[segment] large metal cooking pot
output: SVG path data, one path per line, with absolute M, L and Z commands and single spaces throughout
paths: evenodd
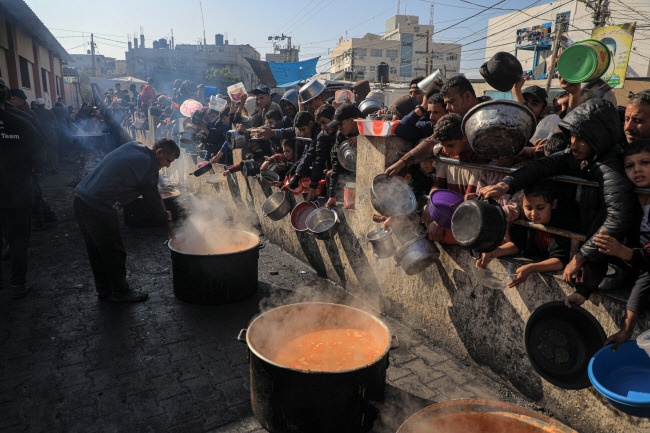
M 474 151 L 481 156 L 490 159 L 502 159 L 511 157 L 520 153 L 523 148 L 532 136 L 536 128 L 536 118 L 530 109 L 525 105 L 517 102 L 504 100 L 498 100 L 481 103 L 475 106 L 463 117 L 462 129 Z
M 495 201 L 480 198 L 476 200 L 466 200 L 457 207 L 452 216 L 451 223 L 452 234 L 460 246 L 480 252 L 490 252 L 497 248 L 503 241 L 507 228 L 507 221 L 503 208 Z
M 185 301 L 200 304 L 221 304 L 235 302 L 246 298 L 254 294 L 257 289 L 258 279 L 257 274 L 260 242 L 260 238 L 253 233 L 240 230 L 224 230 L 223 236 L 219 236 L 220 240 L 228 239 L 232 242 L 229 246 L 221 242 L 217 251 L 225 251 L 217 254 L 201 254 L 190 251 L 188 252 L 178 249 L 181 241 L 179 237 L 168 242 L 172 263 L 174 295 Z M 229 248 L 233 252 L 227 252 Z
M 439 252 L 434 243 L 430 241 L 426 233 L 417 236 L 404 244 L 401 247 L 395 254 L 393 258 L 399 266 L 401 266 L 407 275 L 413 275 L 422 272 L 437 260 L 439 256 Z
M 321 240 L 326 240 L 334 236 L 338 229 L 339 221 L 339 217 L 335 210 L 331 210 L 325 207 L 319 208 L 310 213 L 306 221 L 308 230 L 308 232 L 318 239 Z
M 322 93 L 326 89 L 326 85 L 317 80 L 312 80 L 305 84 L 299 91 L 300 98 L 303 103 L 307 103 Z
M 399 215 L 406 215 L 414 212 L 417 207 L 417 200 L 411 188 L 404 182 L 395 176 L 391 177 L 382 173 L 373 178 L 371 190 L 371 202 L 375 210 L 384 216 L 391 217 Z
M 388 355 L 392 339 L 390 330 L 382 321 L 363 311 L 343 305 L 313 302 L 288 305 L 269 310 L 253 320 L 248 327 L 240 333 L 240 341 L 245 341 L 249 349 L 251 400 L 253 413 L 264 428 L 275 433 L 360 433 L 370 431 L 377 413 L 371 402 L 383 400 L 386 371 L 389 362 Z M 317 332 L 331 329 L 355 329 L 369 332 L 382 349 L 380 355 L 374 359 L 362 359 L 359 367 L 347 370 L 329 371 L 311 371 L 293 368 L 277 362 L 276 357 L 289 341 Z
M 378 111 L 383 108 L 383 107 L 380 101 L 374 98 L 365 98 L 359 105 L 359 110 L 364 117 L 370 114 L 376 113 Z
M 272 220 L 276 221 L 281 219 L 291 212 L 291 211 L 295 205 L 295 199 L 292 192 L 281 191 L 273 194 L 267 198 L 262 207 L 263 214 Z
M 383 228 L 379 228 L 368 232 L 367 238 L 373 248 L 373 254 L 378 258 L 385 258 L 393 256 L 395 254 L 396 248 L 392 238 L 392 229 L 383 230 Z
M 496 401 L 472 399 L 460 399 L 441 403 L 426 407 L 410 417 L 401 425 L 396 433 L 423 433 L 427 432 L 446 433 L 452 432 L 477 433 L 505 432 L 510 433 L 577 433 L 576 431 L 548 417 L 525 408 L 502 402 Z
M 357 149 L 353 147 L 349 146 L 349 142 L 347 141 L 342 143 L 338 151 L 338 158 L 339 162 L 343 168 L 349 171 L 354 172 L 356 171 L 356 167 Z

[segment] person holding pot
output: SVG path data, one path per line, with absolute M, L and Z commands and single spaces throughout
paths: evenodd
M 307 111 L 301 111 L 296 115 L 294 124 L 299 136 L 303 138 L 309 138 L 312 140 L 305 147 L 299 160 L 289 173 L 290 179 L 289 186 L 282 188 L 286 190 L 298 188 L 302 178 L 307 176 L 310 172 L 311 166 L 316 156 L 317 137 L 320 132 L 320 126 L 315 122 L 315 118 L 313 114 Z
M 147 293 L 131 289 L 126 279 L 126 254 L 122 239 L 117 210 L 124 205 L 132 202 L 142 195 L 149 208 L 151 216 L 157 223 L 163 224 L 171 220 L 171 214 L 166 209 L 158 188 L 159 170 L 170 165 L 180 154 L 180 150 L 174 141 L 167 139 L 157 140 L 152 149 L 136 142 L 126 143 L 105 156 L 99 163 L 78 185 L 75 191 L 74 206 L 75 215 L 82 235 L 84 239 L 95 282 L 95 287 L 99 300 L 107 298 L 114 302 L 140 302 L 149 298 Z
M 437 121 L 447 113 L 444 102 L 443 94 L 437 91 L 433 91 L 421 105 L 417 105 L 411 112 L 405 115 L 395 129 L 395 135 L 414 144 L 425 138 L 429 137 L 433 133 L 433 129 Z M 424 149 L 424 154 L 430 155 L 431 149 Z M 405 162 L 409 163 L 410 157 L 407 153 Z M 401 167 L 396 167 L 398 172 L 405 167 Z M 420 149 L 415 152 L 420 154 Z
M 560 152 L 537 160 L 507 176 L 498 184 L 484 188 L 479 191 L 484 197 L 497 199 L 506 193 L 514 193 L 540 179 L 560 175 L 571 175 L 598 182 L 599 188 L 583 187 L 578 204 L 580 211 L 580 230 L 587 235 L 588 239 L 564 269 L 563 279 L 576 287 L 576 292 L 565 299 L 567 304 L 573 303 L 581 305 L 597 287 L 607 271 L 608 256 L 600 251 L 593 238 L 594 233 L 603 233 L 633 246 L 638 240 L 638 220 L 640 216 L 640 208 L 633 190 L 633 185 L 625 176 L 621 151 L 617 144 L 619 136 L 619 117 L 615 106 L 609 101 L 594 99 L 582 104 L 568 114 L 558 126 L 571 137 L 570 151 Z M 576 278 L 581 269 L 582 277 Z
M 548 97 L 547 92 L 542 88 L 535 85 L 529 86 L 522 90 L 522 87 L 525 81 L 523 77 L 513 86 L 512 93 L 516 101 L 526 105 L 533 113 L 538 123 L 544 117 L 546 108 L 547 107 Z
M 357 124 L 354 120 L 362 117 L 361 113 L 356 105 L 350 103 L 342 105 L 336 109 L 333 121 L 328 124 L 328 128 L 338 129 L 335 140 L 331 150 L 331 163 L 332 167 L 328 181 L 328 200 L 325 206 L 330 209 L 335 208 L 337 201 L 337 196 L 342 194 L 345 183 L 351 181 L 355 178 L 355 173 L 347 170 L 341 165 L 338 159 L 338 149 L 346 140 L 352 148 L 356 145 L 356 140 L 359 133 Z

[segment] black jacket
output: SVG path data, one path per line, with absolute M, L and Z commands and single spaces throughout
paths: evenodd
M 336 197 L 336 193 L 339 188 L 338 184 L 340 176 L 352 177 L 356 177 L 356 172 L 351 172 L 345 169 L 340 163 L 338 157 L 338 149 L 344 142 L 350 138 L 358 135 L 358 132 L 349 136 L 345 136 L 340 131 L 337 132 L 335 142 L 331 149 L 330 155 L 332 167 L 331 173 L 328 184 L 328 197 Z
M 510 186 L 510 194 L 520 190 L 540 179 L 558 175 L 570 175 L 597 182 L 601 187 L 582 187 L 579 205 L 580 211 L 580 228 L 583 233 L 588 233 L 598 214 L 604 209 L 605 217 L 593 234 L 603 231 L 621 241 L 630 242 L 638 230 L 640 207 L 633 191 L 633 184 L 629 181 L 624 172 L 621 150 L 617 144 L 619 136 L 619 120 L 617 111 L 613 104 L 605 100 L 595 99 L 582 104 L 568 114 L 560 124 L 561 129 L 586 141 L 594 153 L 590 160 L 581 162 L 574 157 L 569 149 L 538 160 L 518 170 L 502 180 Z M 605 262 L 610 257 L 600 252 L 590 237 L 580 250 L 581 254 L 591 262 Z

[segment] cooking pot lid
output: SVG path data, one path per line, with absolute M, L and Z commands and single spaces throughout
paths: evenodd
M 547 381 L 563 389 L 583 389 L 591 385 L 588 375 L 588 365 L 591 358 L 599 349 L 603 347 L 606 335 L 602 327 L 595 317 L 586 310 L 576 305 L 569 308 L 565 306 L 563 301 L 554 301 L 542 305 L 533 312 L 527 322 L 525 330 L 525 346 L 528 357 L 535 370 Z

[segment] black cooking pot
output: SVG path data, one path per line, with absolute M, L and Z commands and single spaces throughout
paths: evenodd
M 288 305 L 267 311 L 252 321 L 248 328 L 240 333 L 239 340 L 246 343 L 249 348 L 251 400 L 253 413 L 264 428 L 275 433 L 364 433 L 371 429 L 377 412 L 371 402 L 383 399 L 389 351 L 391 347 L 391 333 L 385 324 L 375 317 L 358 309 L 342 305 L 313 302 Z M 288 342 L 309 333 L 333 328 L 353 328 L 368 331 L 380 340 L 384 350 L 376 359 L 370 360 L 359 368 L 337 371 L 312 371 L 295 369 L 278 363 L 274 360 L 277 352 Z
M 249 177 L 255 176 L 259 174 L 260 170 L 261 164 L 253 160 L 242 160 L 241 165 L 241 171 L 244 176 Z
M 202 175 L 208 172 L 212 167 L 212 163 L 208 162 L 203 166 L 199 168 L 190 174 L 191 175 L 197 176 L 197 177 Z
M 236 233 L 250 247 L 236 252 L 219 254 L 193 254 L 176 249 L 175 243 L 179 238 L 168 242 L 172 263 L 174 296 L 188 302 L 200 304 L 222 304 L 235 302 L 251 296 L 256 292 L 258 285 L 258 263 L 260 244 L 260 240 L 258 236 L 252 233 L 240 230 L 229 230 L 227 236 L 231 236 Z
M 521 78 L 523 74 L 523 69 L 518 59 L 513 55 L 507 52 L 497 52 L 494 56 L 482 65 L 479 70 L 480 74 L 484 77 L 487 83 L 496 89 L 502 92 L 509 92 L 513 87 Z
M 487 200 L 480 198 L 476 200 L 466 200 L 458 206 L 452 216 L 451 227 L 454 238 L 460 246 L 474 250 L 478 252 L 490 252 L 497 248 L 502 242 L 506 233 L 507 225 L 505 213 L 500 205 L 493 200 Z

